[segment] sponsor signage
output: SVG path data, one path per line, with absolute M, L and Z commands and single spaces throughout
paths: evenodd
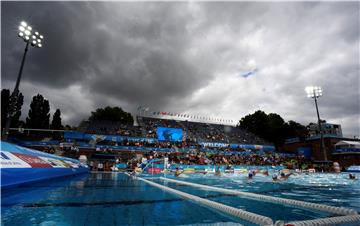
M 79 164 L 68 160 L 63 160 L 52 158 L 41 156 L 36 156 L 25 154 L 13 152 L 7 152 L 1 151 L 0 154 L 0 168 L 79 168 L 80 166 Z
M 0 168 L 31 168 L 31 165 L 30 165 L 21 159 L 9 152 L 6 152 L 0 151 Z
M 335 153 L 360 153 L 360 149 L 358 148 L 339 148 L 341 149 L 337 149 L 336 148 Z
M 38 157 L 25 154 L 22 154 L 13 152 L 14 155 L 22 160 L 28 164 L 33 168 L 52 168 L 52 165 L 42 159 L 41 159 Z
M 204 147 L 227 147 L 230 145 L 226 143 L 222 143 L 208 142 L 200 142 L 200 146 L 201 145 Z
M 65 168 L 65 166 L 61 160 L 54 159 L 45 157 L 38 157 L 48 163 L 54 168 Z

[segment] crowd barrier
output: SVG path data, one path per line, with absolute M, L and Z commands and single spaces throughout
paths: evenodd
M 253 223 L 266 226 L 270 226 L 274 224 L 271 218 L 260 215 L 250 212 L 239 209 L 209 200 L 193 195 L 174 189 L 159 184 L 142 178 L 137 177 L 135 178 L 139 180 L 149 184 L 155 187 L 162 189 L 166 191 L 177 195 L 181 197 L 203 205 L 230 215 Z
M 7 188 L 27 183 L 64 176 L 74 175 L 88 172 L 88 166 L 75 159 L 67 158 L 54 155 L 26 148 L 5 142 L 0 141 L 1 150 L 0 155 L 1 183 L 1 188 Z

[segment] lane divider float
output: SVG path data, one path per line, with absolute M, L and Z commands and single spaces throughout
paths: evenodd
M 246 198 L 275 203 L 282 204 L 299 207 L 322 211 L 334 214 L 341 215 L 358 215 L 357 211 L 353 209 L 341 207 L 337 207 L 314 203 L 307 202 L 303 201 L 289 199 L 269 196 L 258 194 L 248 192 L 244 192 L 236 190 L 225 189 L 212 186 L 205 185 L 194 183 L 177 180 L 161 177 L 159 178 L 162 180 L 171 182 L 200 188 L 224 193 L 237 195 Z
M 343 224 L 350 223 L 360 223 L 360 215 L 346 215 L 348 216 L 343 216 L 324 218 L 316 219 L 312 220 L 298 221 L 289 222 L 283 225 L 286 226 L 311 226 L 326 225 L 326 226 Z
M 168 187 L 148 180 L 143 178 L 137 177 L 132 177 L 138 180 L 142 181 L 153 186 L 174 194 L 175 194 L 183 198 L 203 205 L 222 212 L 235 217 L 260 225 L 268 226 L 272 226 L 273 222 L 271 218 L 243 210 L 212 201 L 193 195 L 174 189 Z M 125 173 L 129 176 L 131 176 L 132 175 Z

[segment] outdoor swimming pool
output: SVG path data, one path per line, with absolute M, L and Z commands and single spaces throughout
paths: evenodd
M 2 191 L 2 225 L 9 225 L 163 225 L 189 225 L 204 224 L 219 225 L 252 224 L 205 207 L 132 178 L 122 173 L 93 173 L 87 175 L 44 181 Z M 247 180 L 244 174 L 223 174 L 220 178 L 213 175 L 189 174 L 174 179 L 179 180 L 256 193 L 335 206 L 352 208 L 360 212 L 360 181 L 347 179 L 348 174 L 313 174 L 297 176 L 291 176 L 288 181 L 273 184 L 271 177 L 257 176 L 252 180 Z M 148 175 L 143 177 L 154 182 L 185 192 L 227 205 L 269 217 L 274 221 L 279 220 L 289 221 L 314 219 L 322 217 L 330 217 L 331 214 L 322 212 L 241 198 L 237 196 L 201 189 L 160 180 L 160 174 L 155 177 Z M 166 178 L 175 178 L 168 174 Z

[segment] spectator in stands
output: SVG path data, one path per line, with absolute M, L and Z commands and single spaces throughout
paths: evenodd
M 101 162 L 99 162 L 98 165 L 97 169 L 98 167 L 98 171 L 104 171 L 104 164 Z
M 90 161 L 89 165 L 90 171 L 92 171 L 94 166 L 94 162 L 92 161 Z

